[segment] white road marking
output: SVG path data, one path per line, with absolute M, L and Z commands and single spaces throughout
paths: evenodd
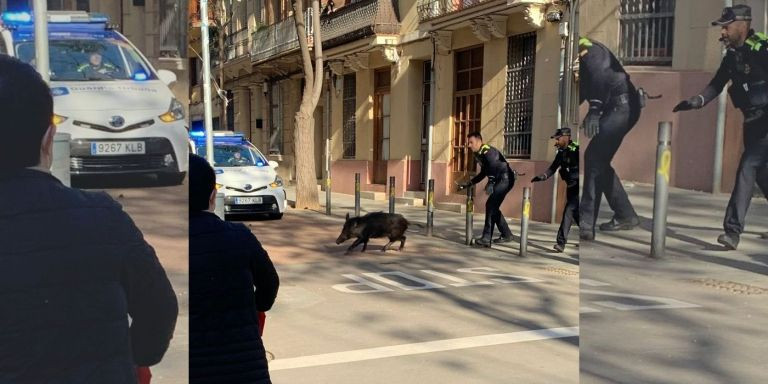
M 378 359 L 403 356 L 464 349 L 542 340 L 579 336 L 579 327 L 561 327 L 517 332 L 450 339 L 355 350 L 275 360 L 269 363 L 269 371 L 303 368 Z
M 601 312 L 601 311 L 595 308 L 585 306 L 581 306 L 583 307 L 580 307 L 580 313 L 592 313 Z
M 617 293 L 595 290 L 589 290 L 581 289 L 580 293 L 585 294 L 583 293 L 605 296 L 626 298 L 642 300 L 660 303 L 662 304 L 642 305 L 634 305 L 611 301 L 591 301 L 592 303 L 606 307 L 626 311 L 654 309 L 667 309 L 690 308 L 702 307 L 700 305 L 689 303 L 671 298 L 651 296 Z
M 421 290 L 428 289 L 445 288 L 445 286 L 440 284 L 435 283 L 398 271 L 392 271 L 388 272 L 362 273 L 365 276 L 396 287 L 405 290 Z M 417 283 L 421 285 L 406 285 L 395 280 L 389 279 L 383 276 L 397 276 Z
M 470 282 L 470 281 L 452 276 L 447 274 L 432 270 L 420 270 L 421 272 L 442 278 L 454 282 L 449 285 L 457 287 L 462 287 L 480 285 L 492 285 L 495 283 L 488 281 Z
M 590 279 L 580 279 L 580 283 L 586 285 L 595 287 L 604 286 L 610 286 L 611 284 L 598 281 Z

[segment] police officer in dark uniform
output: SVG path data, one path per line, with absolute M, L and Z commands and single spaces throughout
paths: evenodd
M 484 143 L 480 133 L 476 132 L 468 134 L 468 145 L 475 154 L 477 160 L 481 165 L 481 172 L 468 182 L 458 186 L 460 191 L 480 182 L 484 178 L 488 178 L 486 192 L 489 196 L 486 202 L 485 222 L 482 237 L 475 239 L 475 244 L 488 247 L 493 243 L 505 243 L 513 240 L 513 235 L 506 221 L 501 212 L 500 207 L 508 192 L 514 187 L 515 175 L 503 155 L 495 148 Z M 492 239 L 494 227 L 498 227 L 501 235 L 498 239 Z
M 640 96 L 618 59 L 601 43 L 582 37 L 579 42 L 579 80 L 580 102 L 588 101 L 589 111 L 583 122 L 586 135 L 591 138 L 585 153 L 585 174 L 580 207 L 581 211 L 581 240 L 593 240 L 595 235 L 595 226 L 603 193 L 614 213 L 612 220 L 599 226 L 602 231 L 629 230 L 639 225 L 639 219 L 611 163 L 625 136 L 636 124 L 640 116 L 641 105 Z
M 712 22 L 713 26 L 720 25 L 722 29 L 720 41 L 724 42 L 727 48 L 727 53 L 714 77 L 709 84 L 700 94 L 679 103 L 673 110 L 674 112 L 701 108 L 718 96 L 728 82 L 733 83 L 728 91 L 734 106 L 742 110 L 744 117 L 744 142 L 745 148 L 741 158 L 735 183 L 726 211 L 723 225 L 725 233 L 716 240 L 728 249 L 736 249 L 745 225 L 745 218 L 756 182 L 764 194 L 768 199 L 768 82 L 768 36 L 751 30 L 751 8 L 745 5 L 738 5 L 724 9 L 720 18 Z
M 555 159 L 551 165 L 545 173 L 533 178 L 531 182 L 537 182 L 547 180 L 559 169 L 559 173 L 562 179 L 567 185 L 567 202 L 563 213 L 563 217 L 561 223 L 557 236 L 557 243 L 553 248 L 558 252 L 564 251 L 571 225 L 575 221 L 578 226 L 579 224 L 579 143 L 571 141 L 571 132 L 570 128 L 562 128 L 557 130 L 551 138 L 556 140 L 555 145 L 558 149 Z

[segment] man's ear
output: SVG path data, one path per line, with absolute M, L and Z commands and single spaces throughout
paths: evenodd
M 46 131 L 43 138 L 41 145 L 41 149 L 47 153 L 51 153 L 53 144 L 54 137 L 57 130 L 56 124 L 51 124 Z

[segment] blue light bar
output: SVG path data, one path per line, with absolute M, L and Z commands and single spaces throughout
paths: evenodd
M 203 131 L 191 131 L 190 134 L 190 136 L 195 137 L 205 137 L 205 132 Z
M 2 14 L 2 21 L 6 24 L 17 24 L 22 23 L 26 24 L 32 22 L 32 15 L 27 12 L 8 12 Z
M 134 74 L 133 79 L 136 81 L 144 81 L 148 79 L 148 78 L 147 74 L 142 71 L 139 71 Z

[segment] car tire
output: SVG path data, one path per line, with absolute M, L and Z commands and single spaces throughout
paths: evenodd
M 269 219 L 274 220 L 278 220 L 282 219 L 283 215 L 283 213 L 273 213 L 268 215 Z

